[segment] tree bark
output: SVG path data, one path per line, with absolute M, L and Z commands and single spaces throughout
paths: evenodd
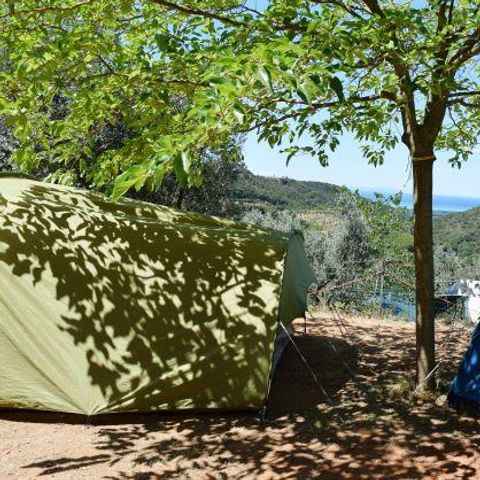
M 434 275 L 433 252 L 432 213 L 433 166 L 434 158 L 432 154 L 432 159 L 413 160 L 414 190 L 414 250 L 416 281 L 416 385 L 421 389 L 433 389 L 435 385 L 435 375 L 428 376 L 435 366 L 435 333 L 434 310 Z

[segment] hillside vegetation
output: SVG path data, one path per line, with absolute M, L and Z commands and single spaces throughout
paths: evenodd
M 463 260 L 472 263 L 480 256 L 480 207 L 463 212 L 459 212 L 436 217 L 434 219 L 434 227 L 435 241 L 454 249 Z
M 321 182 L 295 180 L 283 177 L 267 177 L 256 175 L 244 169 L 234 184 L 231 193 L 235 200 L 247 207 L 255 207 L 271 211 L 287 210 L 297 215 L 308 223 L 320 225 L 332 222 L 332 218 L 338 214 L 335 204 L 338 199 L 338 193 L 343 189 L 339 186 Z M 434 224 L 435 244 L 444 246 L 454 251 L 463 265 L 470 266 L 477 264 L 480 257 L 480 244 L 479 240 L 480 226 L 480 207 L 466 211 L 434 216 Z M 402 235 L 397 232 L 393 232 L 390 241 L 406 248 L 413 243 L 412 232 L 406 231 Z M 328 222 L 324 214 L 328 214 Z
M 323 210 L 334 204 L 336 193 L 341 189 L 338 186 L 327 183 L 311 181 L 299 181 L 284 177 L 268 177 L 256 175 L 245 169 L 240 176 L 235 185 L 232 192 L 233 196 L 242 203 L 248 206 L 262 207 L 270 209 L 286 209 L 296 213 Z

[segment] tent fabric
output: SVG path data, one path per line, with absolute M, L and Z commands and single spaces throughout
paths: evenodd
M 474 330 L 472 336 L 468 349 L 463 358 L 459 369 L 452 383 L 450 391 L 448 395 L 448 403 L 450 407 L 463 410 L 475 417 L 480 418 L 480 322 Z
M 91 415 L 110 412 L 191 409 L 260 409 L 266 401 L 272 369 L 279 319 L 286 324 L 306 311 L 306 289 L 315 279 L 306 259 L 301 235 L 264 230 L 222 219 L 134 201 L 111 202 L 108 198 L 79 189 L 47 184 L 23 178 L 0 177 L 0 407 L 50 410 Z

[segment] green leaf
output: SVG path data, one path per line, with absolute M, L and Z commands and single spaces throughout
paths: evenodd
M 311 74 L 310 77 L 311 81 L 317 86 L 321 86 L 322 84 L 322 80 L 320 76 L 321 75 L 315 74 Z
M 138 191 L 144 184 L 149 175 L 148 174 L 144 165 L 134 165 L 122 174 L 116 178 L 113 188 L 112 194 L 112 198 L 116 201 L 127 192 L 130 188 L 134 187 Z
M 245 120 L 245 115 L 243 110 L 238 107 L 240 106 L 236 105 L 233 109 L 233 114 L 237 120 L 240 124 L 244 124 Z
M 312 99 L 308 84 L 307 82 L 302 82 L 299 86 L 298 93 L 299 97 L 310 105 L 312 104 Z
M 203 184 L 203 177 L 202 173 L 200 170 L 193 172 L 190 173 L 189 178 L 189 185 L 198 188 L 202 186 Z
M 167 171 L 167 163 L 162 163 L 155 169 L 154 174 L 153 180 L 156 187 L 160 187 Z
M 225 84 L 227 83 L 227 79 L 224 77 L 216 76 L 208 79 L 208 82 L 212 85 L 218 85 Z
M 179 183 L 180 184 L 185 186 L 188 182 L 188 174 L 185 168 L 183 160 L 183 153 L 179 154 L 176 154 L 173 158 L 172 164 L 175 174 L 176 177 Z
M 257 77 L 264 86 L 273 92 L 273 88 L 271 80 L 271 75 L 269 71 L 265 67 L 261 67 L 256 70 L 256 75 Z
M 187 152 L 183 151 L 181 154 L 181 158 L 184 170 L 184 171 L 188 173 L 193 160 L 192 156 Z
M 330 78 L 329 84 L 332 89 L 336 94 L 342 102 L 345 98 L 343 89 L 343 85 L 341 81 L 338 77 L 334 76 Z

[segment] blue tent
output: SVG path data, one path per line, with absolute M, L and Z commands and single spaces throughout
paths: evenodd
M 459 370 L 452 383 L 450 391 L 448 395 L 448 402 L 449 406 L 457 409 L 461 409 L 474 416 L 480 419 L 480 322 L 473 332 L 469 347 L 461 363 Z

